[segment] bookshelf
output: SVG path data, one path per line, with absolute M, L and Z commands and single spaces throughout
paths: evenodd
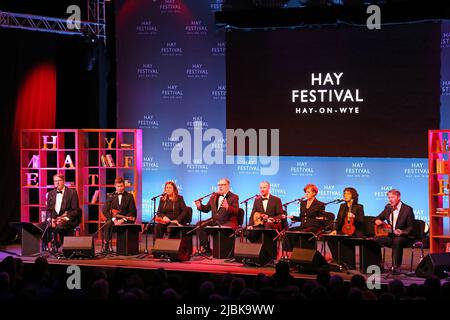
M 114 181 L 116 177 L 120 176 L 124 178 L 126 182 L 126 190 L 133 193 L 135 199 L 138 215 L 136 223 L 141 223 L 141 203 L 142 193 L 141 188 L 142 180 L 142 131 L 138 129 L 84 129 L 79 131 L 80 151 L 80 159 L 82 166 L 82 181 L 83 197 L 80 201 L 80 205 L 83 210 L 83 218 L 85 230 L 90 234 L 94 233 L 101 228 L 103 220 L 102 207 L 106 199 L 107 193 L 114 192 Z M 100 232 L 97 238 L 101 238 Z
M 48 191 L 54 189 L 53 180 L 53 175 L 59 172 L 64 174 L 66 181 L 66 186 L 77 190 L 81 209 L 83 213 L 80 228 L 82 234 L 93 234 L 101 227 L 103 221 L 101 211 L 107 193 L 114 191 L 114 179 L 118 176 L 122 176 L 127 181 L 126 190 L 134 194 L 138 215 L 136 224 L 141 222 L 142 148 L 142 131 L 138 129 L 26 129 L 21 132 L 20 144 L 21 178 L 21 221 L 26 222 L 38 223 L 41 219 L 41 212 L 46 210 L 46 196 Z M 102 163 L 102 156 L 109 155 L 109 163 Z M 92 202 L 96 190 L 98 194 L 96 201 Z
M 449 165 L 450 147 L 449 143 L 450 139 L 450 130 L 429 130 L 428 136 L 429 178 L 429 210 L 430 232 L 430 251 L 433 253 L 445 252 L 450 242 L 450 215 L 449 194 L 450 190 L 449 185 L 450 170 Z
M 65 177 L 67 187 L 76 189 L 79 194 L 80 192 L 79 184 L 80 178 L 80 171 L 78 165 L 78 130 L 72 129 L 30 129 L 26 130 L 22 130 L 20 140 L 21 147 L 20 151 L 21 171 L 20 175 L 21 183 L 21 221 L 36 223 L 41 222 L 42 218 L 42 212 L 46 212 L 46 200 L 47 192 L 54 189 L 53 179 L 53 175 L 57 173 L 62 173 Z

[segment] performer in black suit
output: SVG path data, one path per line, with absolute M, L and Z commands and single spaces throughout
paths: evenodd
M 248 229 L 259 228 L 275 228 L 281 230 L 285 226 L 285 222 L 286 216 L 282 208 L 282 203 L 280 198 L 270 194 L 270 185 L 268 181 L 264 181 L 259 184 L 260 190 L 260 196 L 255 199 L 252 210 L 250 218 L 249 225 Z M 253 238 L 249 235 L 249 240 L 252 242 L 256 242 L 260 241 L 260 236 Z M 255 213 L 261 218 L 255 221 Z
M 179 225 L 183 225 L 187 223 L 187 209 L 186 205 L 182 196 L 178 194 L 178 189 L 175 183 L 171 181 L 165 182 L 164 194 L 160 200 L 159 205 L 157 212 L 157 222 L 155 232 L 155 238 L 162 238 L 167 232 L 168 226 L 171 224 Z
M 324 210 L 325 208 L 324 203 L 316 199 L 316 196 L 318 192 L 318 188 L 313 184 L 309 184 L 304 187 L 305 197 L 304 195 L 305 200 L 301 201 L 300 206 L 300 216 L 287 216 L 293 221 L 300 221 L 301 223 L 300 227 L 295 227 L 288 229 L 291 231 L 296 231 L 311 232 L 316 233 L 320 230 L 322 226 L 322 222 L 320 219 L 323 215 Z M 291 252 L 294 246 L 291 242 L 287 236 L 283 242 L 283 250 L 286 251 Z
M 208 225 L 218 225 L 230 227 L 236 230 L 238 227 L 237 216 L 239 209 L 239 196 L 229 191 L 230 187 L 229 179 L 223 178 L 218 181 L 218 191 L 211 196 L 208 203 L 204 206 L 199 200 L 195 201 L 195 204 L 198 210 L 206 213 L 211 211 L 212 216 Z M 205 254 L 211 254 L 211 250 L 209 245 L 207 233 L 202 229 L 198 231 L 198 235 L 200 242 Z M 198 224 L 204 223 L 206 221 L 200 221 Z
M 383 223 L 383 221 L 388 221 L 393 226 L 394 232 L 394 236 L 380 237 L 376 237 L 375 239 L 380 245 L 385 246 L 392 247 L 394 258 L 394 271 L 398 271 L 402 265 L 403 249 L 412 241 L 408 238 L 413 230 L 414 218 L 413 208 L 407 205 L 401 201 L 401 192 L 395 189 L 391 189 L 387 194 L 389 202 L 384 209 L 376 218 L 375 223 L 377 226 Z
M 112 231 L 113 225 L 127 224 L 132 224 L 135 222 L 137 213 L 134 196 L 125 190 L 125 180 L 121 177 L 115 178 L 115 192 L 107 195 L 107 198 L 102 208 L 102 212 L 106 219 L 103 235 L 104 244 L 103 251 L 108 252 L 110 249 L 110 242 L 112 235 Z M 116 216 L 120 214 L 120 217 Z
M 81 222 L 81 210 L 79 207 L 79 202 L 76 190 L 65 187 L 65 177 L 61 174 L 57 174 L 53 176 L 54 185 L 56 189 L 48 192 L 47 203 L 47 221 L 38 226 L 44 230 L 48 230 L 47 227 L 55 231 L 60 240 L 55 243 L 58 248 L 64 240 L 64 236 L 73 232 L 74 228 Z M 46 237 L 44 237 L 44 247 L 47 247 L 50 239 L 51 232 L 48 232 Z M 50 221 L 52 222 L 51 226 L 49 225 Z
M 344 234 L 343 230 L 346 220 L 353 219 L 353 224 L 355 228 L 354 232 L 347 231 L 344 233 L 354 237 L 360 238 L 364 236 L 363 226 L 364 224 L 364 209 L 363 205 L 359 204 L 358 201 L 359 195 L 356 189 L 350 187 L 344 188 L 343 197 L 345 203 L 341 204 L 338 212 L 336 230 L 333 231 L 332 234 Z M 328 244 L 333 257 L 336 261 L 338 254 L 338 247 L 337 242 L 333 242 L 329 241 Z M 341 256 L 341 261 L 353 267 L 355 267 L 346 261 L 353 261 L 355 257 L 351 257 L 351 259 L 346 259 L 346 251 L 342 249 Z M 354 251 L 348 253 L 354 256 Z
M 247 236 L 250 242 L 255 243 L 263 243 L 263 250 L 262 254 L 266 255 L 270 259 L 276 259 L 277 251 L 276 241 L 271 238 L 265 237 L 263 242 L 263 233 L 261 232 L 252 231 L 250 230 L 267 229 L 275 229 L 281 232 L 286 226 L 286 216 L 282 208 L 282 203 L 280 198 L 270 194 L 270 185 L 268 181 L 264 181 L 259 184 L 260 194 L 254 201 L 249 223 Z
M 354 233 L 350 234 L 351 236 L 361 238 L 364 234 L 363 228 L 364 220 L 364 209 L 363 205 L 359 204 L 358 201 L 359 195 L 355 188 L 348 187 L 344 189 L 343 196 L 345 203 L 341 204 L 338 212 L 337 221 L 337 226 L 335 231 L 339 234 L 345 233 L 342 230 L 347 218 L 354 219 L 353 222 L 355 229 Z

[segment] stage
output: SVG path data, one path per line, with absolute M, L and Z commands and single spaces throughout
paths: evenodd
M 113 254 L 105 257 L 99 255 L 93 259 L 67 259 L 63 257 L 59 259 L 46 253 L 41 255 L 47 258 L 50 265 L 55 267 L 60 266 L 77 265 L 81 267 L 94 268 L 115 269 L 120 268 L 132 270 L 139 270 L 143 272 L 157 270 L 161 268 L 169 272 L 180 273 L 199 273 L 219 275 L 224 274 L 229 274 L 238 275 L 244 277 L 255 277 L 260 274 L 270 276 L 275 273 L 275 266 L 265 266 L 261 267 L 245 265 L 237 262 L 232 262 L 226 259 L 209 259 L 199 256 L 193 255 L 189 261 L 179 262 L 170 262 L 160 259 L 155 259 L 149 254 L 144 254 L 145 246 L 145 241 L 141 241 L 140 246 L 140 254 L 133 256 L 118 256 Z M 391 276 L 387 276 L 387 273 L 382 273 L 380 279 L 382 285 L 386 285 L 393 279 L 399 279 L 407 286 L 414 284 L 420 285 L 424 283 L 425 279 L 406 275 L 410 270 L 411 249 L 404 249 L 403 263 L 401 271 L 406 274 Z M 37 256 L 21 256 L 21 249 L 19 244 L 0 247 L 0 261 L 10 255 L 21 258 L 25 264 L 32 264 Z M 358 270 L 349 270 L 346 272 L 331 272 L 331 275 L 338 274 L 346 281 L 350 281 L 351 277 L 356 274 L 361 274 L 367 279 L 370 275 L 363 274 Z M 293 271 L 291 273 L 293 277 L 300 280 L 316 279 L 316 274 L 304 274 Z M 386 258 L 385 265 L 387 269 L 390 265 L 391 250 L 386 247 Z M 413 272 L 420 260 L 420 254 L 418 251 L 414 255 Z M 95 244 L 96 254 L 101 251 L 100 241 Z M 317 247 L 320 249 L 323 243 L 319 242 Z M 428 254 L 428 249 L 425 249 L 424 255 Z M 147 248 L 151 253 L 151 246 Z M 148 243 L 152 243 L 150 237 Z M 356 252 L 358 261 L 358 249 Z M 327 253 L 326 258 L 330 259 Z M 359 265 L 355 266 L 358 269 Z

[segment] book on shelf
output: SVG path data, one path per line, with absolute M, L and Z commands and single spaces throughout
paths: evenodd
M 436 173 L 441 174 L 449 173 L 449 161 L 447 160 L 436 159 Z
M 91 199 L 91 204 L 93 204 L 97 203 L 100 191 L 101 190 L 96 190 L 94 193 L 94 194 Z
M 115 167 L 115 163 L 113 159 L 111 154 L 106 154 L 106 161 L 109 167 Z
M 107 161 L 105 155 L 101 155 L 101 163 L 103 167 L 106 167 L 107 165 Z

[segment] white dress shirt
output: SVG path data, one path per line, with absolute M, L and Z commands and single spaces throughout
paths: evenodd
M 267 207 L 270 195 L 267 195 L 267 197 L 262 197 L 262 202 L 265 213 L 267 211 Z
M 54 208 L 57 214 L 59 215 L 61 208 L 63 196 L 64 194 L 65 189 L 64 187 L 61 191 L 61 193 L 60 194 L 57 189 L 57 192 L 55 206 Z
M 400 201 L 397 205 L 393 212 L 393 218 L 391 214 L 391 221 L 393 225 L 394 231 L 396 228 L 396 226 L 398 218 L 399 213 L 401 208 L 402 202 Z

